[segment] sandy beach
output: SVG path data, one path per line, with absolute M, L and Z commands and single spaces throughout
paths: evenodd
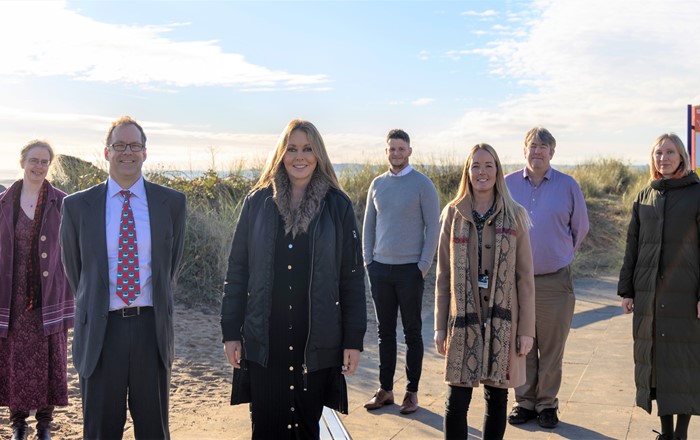
M 650 416 L 634 405 L 631 316 L 622 314 L 615 293 L 616 277 L 576 280 L 576 310 L 564 360 L 564 376 L 560 395 L 560 424 L 556 430 L 544 430 L 535 423 L 507 427 L 505 439 L 653 439 L 658 419 L 655 414 Z M 171 383 L 170 424 L 172 440 L 232 439 L 250 439 L 251 430 L 247 405 L 229 406 L 232 368 L 226 363 L 221 341 L 218 308 L 189 309 L 178 305 L 175 310 L 176 356 Z M 378 356 L 374 310 L 368 293 L 368 327 L 362 359 L 356 374 L 348 378 L 349 415 L 340 417 L 355 440 L 394 439 L 442 439 L 442 420 L 446 387 L 443 382 L 444 372 L 444 359 L 436 353 L 432 343 L 434 269 L 426 281 L 423 308 L 423 336 L 425 352 L 419 395 L 420 410 L 409 417 L 398 414 L 398 403 L 370 413 L 361 406 L 378 387 Z M 81 408 L 77 374 L 69 357 L 69 406 L 57 409 L 53 433 L 53 439 L 80 439 L 82 426 Z M 477 390 L 469 411 L 470 439 L 481 438 L 480 428 L 484 412 L 482 392 Z M 405 346 L 400 342 L 394 392 L 400 400 L 405 384 L 403 365 Z M 3 407 L 0 411 L 0 438 L 11 438 L 7 409 Z M 690 438 L 700 438 L 700 425 L 691 422 Z M 131 422 L 127 420 L 124 439 L 134 439 Z M 34 434 L 34 419 L 30 417 L 30 439 Z M 399 341 L 403 342 L 402 330 L 398 328 Z

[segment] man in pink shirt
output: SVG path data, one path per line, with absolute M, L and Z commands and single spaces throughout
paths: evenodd
M 550 162 L 556 149 L 556 141 L 549 131 L 542 127 L 536 127 L 527 132 L 524 145 L 525 167 L 506 176 L 506 182 L 513 198 L 525 208 L 532 220 L 534 226 L 529 230 L 535 274 L 536 310 L 536 335 L 533 348 L 527 356 L 526 383 L 515 390 L 516 398 L 515 405 L 508 418 L 510 424 L 522 424 L 536 417 L 541 427 L 552 429 L 558 424 L 558 402 L 557 395 L 562 381 L 562 364 L 565 345 L 573 317 L 575 299 L 570 265 L 578 248 L 589 231 L 589 224 L 586 206 L 581 189 L 573 178 L 552 168 Z

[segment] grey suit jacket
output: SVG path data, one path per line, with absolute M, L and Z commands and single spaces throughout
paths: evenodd
M 107 183 L 102 183 L 66 197 L 63 202 L 63 214 L 60 231 L 62 261 L 70 284 L 76 296 L 75 325 L 73 340 L 73 362 L 80 376 L 89 377 L 93 372 L 102 352 L 109 310 L 109 280 L 107 256 L 105 214 Z M 156 336 L 160 357 L 166 369 L 171 367 L 174 357 L 173 302 L 172 284 L 183 252 L 186 218 L 186 195 L 172 189 L 145 181 L 151 232 L 153 304 L 155 314 Z

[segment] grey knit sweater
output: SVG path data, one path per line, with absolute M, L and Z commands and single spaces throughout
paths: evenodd
M 400 264 L 417 263 L 424 276 L 432 264 L 439 238 L 439 223 L 440 209 L 438 196 L 434 185 L 428 177 L 414 169 L 404 176 L 392 176 L 389 171 L 375 178 L 369 187 L 363 229 L 363 251 L 364 261 L 367 265 L 374 261 L 386 264 Z

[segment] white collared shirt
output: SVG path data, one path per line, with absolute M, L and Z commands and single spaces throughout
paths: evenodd
M 390 168 L 389 172 L 389 176 L 394 177 L 399 177 L 404 176 L 411 172 L 414 169 L 409 165 L 407 165 L 407 166 L 397 173 L 395 175 L 391 170 Z
M 138 297 L 129 307 L 144 306 L 152 306 L 151 236 L 149 212 L 143 176 L 129 188 L 121 188 L 119 184 L 110 177 L 107 183 L 106 207 L 105 211 L 107 252 L 109 275 L 110 311 L 127 307 L 126 303 L 116 295 L 116 279 L 118 255 L 118 244 L 123 198 L 119 193 L 122 190 L 128 190 L 132 193 L 130 203 L 134 218 L 138 248 L 139 272 L 141 291 Z

